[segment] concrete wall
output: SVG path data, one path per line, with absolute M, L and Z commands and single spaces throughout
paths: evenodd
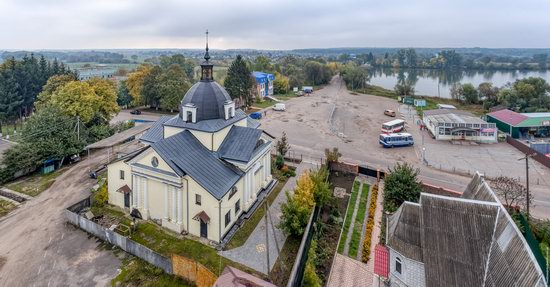
M 172 262 L 170 258 L 163 256 L 156 252 L 142 245 L 135 242 L 130 239 L 115 232 L 105 228 L 98 224 L 68 210 L 65 210 L 65 216 L 68 222 L 107 242 L 120 248 L 125 251 L 134 255 L 144 260 L 149 263 L 162 269 L 168 274 L 172 274 Z
M 390 278 L 391 286 L 396 286 L 421 287 L 425 286 L 425 277 L 424 264 L 420 262 L 408 259 L 397 252 L 391 248 L 389 248 L 390 254 Z M 401 274 L 396 271 L 396 259 L 397 257 L 401 259 Z

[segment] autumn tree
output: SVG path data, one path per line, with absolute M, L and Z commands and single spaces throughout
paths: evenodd
M 278 154 L 284 157 L 290 149 L 290 145 L 288 144 L 287 137 L 285 132 L 283 132 L 283 133 L 280 140 L 277 141 L 276 148 Z
M 62 87 L 69 82 L 76 81 L 76 78 L 72 75 L 54 75 L 48 79 L 46 83 L 43 87 L 41 92 L 38 94 L 36 103 L 35 104 L 38 109 L 44 106 L 49 101 L 51 96 L 58 88 Z
M 190 83 L 187 79 L 185 74 L 179 65 L 174 65 L 170 66 L 167 70 L 163 72 L 159 79 L 159 89 L 161 96 L 160 100 L 160 104 L 161 108 L 166 109 L 172 111 L 178 109 L 178 105 L 185 94 L 190 87 Z
M 129 73 L 126 81 L 126 85 L 129 91 L 129 93 L 132 98 L 132 105 L 136 106 L 141 105 L 145 103 L 145 99 L 142 93 L 144 82 L 147 77 L 152 70 L 152 66 L 143 64 L 138 67 L 136 71 Z
M 522 209 L 526 208 L 527 198 L 527 192 L 525 186 L 520 183 L 517 179 L 509 177 L 504 176 L 500 176 L 490 181 L 490 185 L 492 186 L 496 193 L 499 198 L 504 201 L 504 205 L 509 208 L 513 208 L 518 206 Z
M 289 84 L 289 78 L 277 72 L 276 74 L 275 72 L 275 80 L 273 81 L 273 85 L 274 93 L 277 94 L 284 94 L 288 93 L 290 87 Z

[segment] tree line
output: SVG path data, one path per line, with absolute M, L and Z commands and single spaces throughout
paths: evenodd
M 518 57 L 495 55 L 489 55 L 481 53 L 459 53 L 455 50 L 442 50 L 435 54 L 417 53 L 415 49 L 410 48 L 406 49 L 399 49 L 394 53 L 386 52 L 382 55 L 376 55 L 371 52 L 352 56 L 348 54 L 342 54 L 337 58 L 341 62 L 353 61 L 361 65 L 367 64 L 372 67 L 399 68 L 450 69 L 496 70 L 545 70 L 550 68 L 548 54 L 544 53 L 534 54 L 531 56 Z
M 38 94 L 46 82 L 51 76 L 58 75 L 67 75 L 76 79 L 76 73 L 72 71 L 61 62 L 56 60 L 49 62 L 42 55 L 38 60 L 32 53 L 30 56 L 26 55 L 19 60 L 12 58 L 5 60 L 0 66 L 0 128 L 3 121 L 12 122 L 19 118 L 28 116 L 32 113 L 34 103 Z
M 537 77 L 531 77 L 523 79 L 518 79 L 512 83 L 508 83 L 501 87 L 495 87 L 492 83 L 486 82 L 480 84 L 476 87 L 470 83 L 460 84 L 453 85 L 451 89 L 451 96 L 456 99 L 466 104 L 482 104 L 486 110 L 496 106 L 503 106 L 509 109 L 519 112 L 545 112 L 550 111 L 550 85 L 543 78 Z

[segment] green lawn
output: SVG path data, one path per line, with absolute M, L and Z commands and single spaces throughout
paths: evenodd
M 289 236 L 285 242 L 277 259 L 271 271 L 270 277 L 273 283 L 277 286 L 287 286 L 288 280 L 298 253 L 299 248 L 301 243 L 301 238 Z
M 359 204 L 356 216 L 353 230 L 349 248 L 349 253 L 348 253 L 350 257 L 355 258 L 357 255 L 361 237 L 363 224 L 365 219 L 365 215 L 367 207 L 367 203 L 369 191 L 369 187 L 368 184 L 363 184 L 363 186 Z
M 2 217 L 8 214 L 8 213 L 16 208 L 16 205 L 11 202 L 4 200 L 0 199 L 0 217 Z
M 141 222 L 138 226 L 137 230 L 129 237 L 133 240 L 148 247 L 157 252 L 166 256 L 173 254 L 177 254 L 196 261 L 200 263 L 219 276 L 223 270 L 227 265 L 232 266 L 260 277 L 264 276 L 249 268 L 218 255 L 216 249 L 191 239 L 183 238 L 179 238 L 153 223 L 149 222 Z
M 265 212 L 265 208 L 261 205 L 255 212 L 238 230 L 233 237 L 228 243 L 225 248 L 227 250 L 242 246 L 256 227 L 260 221 L 264 218 Z M 274 188 L 270 194 L 267 199 L 270 206 L 277 196 L 281 191 L 287 180 L 280 180 Z
M 111 282 L 111 286 L 143 286 L 147 287 L 160 286 L 170 287 L 185 286 L 194 286 L 196 285 L 179 277 L 167 274 L 161 269 L 150 264 L 134 256 L 129 256 L 123 260 L 120 273 Z
M 360 184 L 358 181 L 355 181 L 353 185 L 352 193 L 350 197 L 350 201 L 349 201 L 345 219 L 344 226 L 342 231 L 342 235 L 338 246 L 338 253 L 342 254 L 344 250 L 345 244 L 347 238 L 347 234 L 350 226 L 355 204 L 357 197 Z
M 255 102 L 253 105 L 253 107 L 261 108 L 261 109 L 269 107 L 275 105 L 276 103 L 275 101 L 269 100 L 268 101 L 267 99 L 260 102 Z M 285 101 L 296 97 L 296 96 L 294 92 L 290 92 L 286 94 L 280 94 L 274 95 L 274 97 L 282 101 Z
M 61 169 L 48 174 L 42 174 L 37 172 L 29 176 L 26 176 L 15 181 L 5 185 L 7 188 L 33 197 L 38 195 L 42 192 L 47 189 L 55 182 L 56 178 L 68 169 L 68 167 L 65 167 Z

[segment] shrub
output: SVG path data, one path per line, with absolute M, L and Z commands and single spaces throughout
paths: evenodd
M 393 212 L 405 201 L 417 202 L 420 196 L 421 190 L 422 190 L 421 185 L 417 178 L 420 169 L 416 169 L 411 165 L 407 163 L 402 164 L 398 162 L 395 167 L 391 169 L 385 179 L 384 202 L 384 207 L 386 211 Z
M 280 170 L 284 165 L 284 158 L 281 154 L 277 155 L 275 163 L 276 168 Z
M 99 187 L 97 191 L 94 192 L 92 200 L 92 205 L 95 207 L 103 207 L 108 201 L 108 187 L 106 183 L 105 183 Z
M 281 220 L 278 226 L 286 234 L 298 237 L 302 236 L 305 230 L 309 217 L 310 208 L 302 203 L 293 196 L 287 191 L 286 192 L 287 201 L 281 204 L 281 211 L 282 213 Z
M 304 273 L 303 282 L 302 282 L 304 287 L 314 287 L 321 286 L 321 280 L 317 274 L 315 266 L 316 256 L 317 242 L 316 240 L 312 240 L 310 247 L 308 251 L 308 258 L 306 262 Z

